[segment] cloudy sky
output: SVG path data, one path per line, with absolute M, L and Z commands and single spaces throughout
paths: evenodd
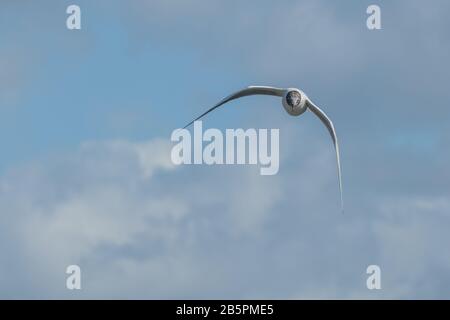
M 0 263 L 0 298 L 326 298 L 402 298 L 450 298 L 450 170 L 450 121 L 449 2 L 444 0 L 422 1 L 282 1 L 255 1 L 155 0 L 39 1 L 14 0 L 0 3 Z M 346 213 L 340 214 L 334 154 L 328 133 L 311 113 L 294 119 L 285 113 L 275 98 L 253 97 L 234 102 L 205 119 L 205 128 L 280 128 L 280 170 L 276 176 L 260 176 L 258 166 L 172 166 L 170 159 L 170 134 L 230 92 L 249 85 L 269 85 L 301 88 L 333 119 L 341 144 Z M 66 290 L 66 266 L 77 263 L 82 269 L 82 291 Z M 66 27 L 66 7 L 77 3 L 82 9 L 82 31 L 69 31 Z M 375 3 L 382 9 L 382 30 L 369 31 L 366 26 L 366 6 Z M 368 290 L 366 268 L 373 263 L 381 267 L 382 290 Z

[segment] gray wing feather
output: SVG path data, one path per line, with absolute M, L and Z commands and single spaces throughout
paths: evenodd
M 259 86 L 251 86 L 232 94 L 228 96 L 222 100 L 217 104 L 187 124 L 184 128 L 186 128 L 196 121 L 228 102 L 242 97 L 253 95 L 262 95 L 283 96 L 285 89 L 277 88 L 273 87 Z
M 311 111 L 318 117 L 327 128 L 332 138 L 334 145 L 336 153 L 337 165 L 339 184 L 341 207 L 342 213 L 344 210 L 343 193 L 341 172 L 340 157 L 339 146 L 335 128 L 332 122 L 324 112 L 310 101 L 308 101 L 308 106 Z

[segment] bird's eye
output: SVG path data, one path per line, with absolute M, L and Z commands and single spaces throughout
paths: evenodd
M 300 105 L 301 101 L 301 95 L 299 92 L 295 91 L 290 91 L 286 96 L 286 101 L 289 106 L 293 108 L 297 107 Z

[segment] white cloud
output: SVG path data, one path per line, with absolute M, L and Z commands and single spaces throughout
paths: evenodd
M 444 276 L 441 283 L 425 281 L 432 270 L 444 270 L 450 266 L 450 257 L 440 248 L 446 239 L 446 220 L 450 205 L 445 198 L 408 198 L 388 197 L 382 193 L 372 196 L 380 200 L 360 204 L 350 197 L 346 214 L 340 215 L 333 154 L 328 145 L 306 145 L 295 150 L 282 148 L 280 175 L 268 177 L 259 176 L 257 167 L 241 166 L 185 166 L 177 169 L 170 164 L 170 145 L 160 139 L 137 143 L 118 141 L 83 143 L 79 150 L 15 169 L 1 179 L 0 189 L 1 233 L 0 240 L 6 261 L 0 270 L 0 283 L 4 297 L 76 297 L 64 288 L 65 266 L 76 263 L 83 267 L 83 290 L 77 297 L 100 298 L 104 297 L 165 298 L 398 298 L 443 296 L 443 287 L 450 279 Z M 374 263 L 382 266 L 384 291 L 369 293 L 365 287 L 365 267 Z
M 106 292 L 110 284 L 117 290 L 117 285 L 125 281 L 130 281 L 126 292 L 132 295 L 146 290 L 135 286 L 138 277 L 151 279 L 153 289 L 166 287 L 162 280 L 171 283 L 166 290 L 167 296 L 174 296 L 185 282 L 193 285 L 193 281 L 204 279 L 207 264 L 200 268 L 200 261 L 196 261 L 197 251 L 203 246 L 200 234 L 210 227 L 228 234 L 234 226 L 240 230 L 236 235 L 253 233 L 270 210 L 278 192 L 274 185 L 258 185 L 245 169 L 240 181 L 246 190 L 239 192 L 224 178 L 226 185 L 217 184 L 216 190 L 209 188 L 213 182 L 201 174 L 201 179 L 195 178 L 190 173 L 188 180 L 178 179 L 170 160 L 170 144 L 160 139 L 155 139 L 147 142 L 135 143 L 124 141 L 91 142 L 83 143 L 78 151 L 53 157 L 22 167 L 16 168 L 1 180 L 0 199 L 2 216 L 2 228 L 9 230 L 8 234 L 2 234 L 2 243 L 16 243 L 17 249 L 10 259 L 30 266 L 21 265 L 35 280 L 23 284 L 26 290 L 38 285 L 46 287 L 45 296 L 62 295 L 67 294 L 57 287 L 62 273 L 69 264 L 80 264 L 88 276 L 93 274 L 86 295 L 115 296 L 118 292 Z M 262 202 L 258 201 L 269 189 L 275 195 Z M 191 192 L 203 192 L 203 197 L 192 198 Z M 214 212 L 217 205 L 225 205 L 223 212 Z M 213 227 L 220 221 L 225 222 L 225 227 Z M 116 252 L 110 256 L 102 257 L 108 251 Z M 149 294 L 157 298 L 157 292 L 150 290 Z M 241 203 L 248 194 L 246 202 L 247 207 Z M 173 178 L 181 183 L 167 182 Z M 117 273 L 123 279 L 116 282 Z M 2 274 L 15 272 L 7 269 Z M 200 260 L 209 258 L 199 256 Z M 154 281 L 160 281 L 155 287 Z
M 447 228 L 450 223 L 450 201 L 445 197 L 435 196 L 399 197 L 385 199 L 380 204 L 380 216 L 373 222 L 373 228 L 378 241 L 380 253 L 380 260 L 384 267 L 386 289 L 392 296 L 395 291 L 399 297 L 411 296 L 430 298 L 449 297 L 442 290 L 441 286 L 448 287 L 450 279 L 446 272 L 450 267 L 450 256 L 442 246 L 447 242 L 448 234 Z

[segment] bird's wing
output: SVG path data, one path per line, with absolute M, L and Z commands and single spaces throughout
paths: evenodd
M 254 95 L 264 95 L 283 96 L 285 89 L 263 86 L 250 86 L 242 90 L 236 92 L 228 96 L 222 100 L 217 104 L 193 120 L 187 124 L 184 128 L 188 127 L 193 123 L 209 113 L 214 110 L 226 103 L 232 100 L 247 96 Z
M 341 172 L 340 157 L 338 140 L 334 126 L 332 122 L 324 112 L 320 108 L 315 105 L 308 99 L 308 107 L 323 123 L 327 128 L 332 138 L 334 145 L 336 153 L 339 184 L 341 204 L 342 213 L 344 207 L 343 198 L 342 181 Z

